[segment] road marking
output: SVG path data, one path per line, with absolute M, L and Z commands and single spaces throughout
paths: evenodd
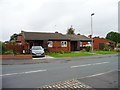
M 4 74 L 0 75 L 0 77 L 3 76 L 14 75 L 19 74 L 17 73 L 12 73 L 8 74 Z
M 44 70 L 40 70 L 32 71 L 24 72 L 16 73 L 4 74 L 0 75 L 0 77 L 5 76 L 15 75 L 26 74 L 39 72 L 47 71 L 45 68 Z
M 79 78 L 80 79 L 88 78 L 98 76 L 110 73 L 114 71 L 119 71 L 116 69 L 114 70 L 112 70 L 105 72 L 92 75 Z
M 105 74 L 106 73 L 97 73 L 99 74 L 95 74 L 90 76 L 85 76 L 88 77 L 93 77 Z
M 106 64 L 111 62 L 100 62 L 102 63 L 97 63 L 87 64 L 74 66 L 69 67 L 72 68 L 82 67 L 94 65 Z

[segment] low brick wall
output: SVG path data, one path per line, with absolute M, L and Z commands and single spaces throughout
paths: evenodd
M 0 58 L 5 59 L 32 59 L 32 55 L 0 55 Z

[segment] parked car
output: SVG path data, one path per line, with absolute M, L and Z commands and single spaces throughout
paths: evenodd
M 43 48 L 41 47 L 43 46 L 32 46 L 31 51 L 33 57 L 38 56 L 44 57 L 45 56 L 45 52 Z

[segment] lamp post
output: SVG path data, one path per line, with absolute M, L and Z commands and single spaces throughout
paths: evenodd
M 93 52 L 93 48 L 94 50 L 93 45 L 93 37 L 92 39 L 93 33 L 93 25 L 92 20 L 92 16 L 96 14 L 92 13 L 91 16 L 91 32 L 92 44 L 91 42 L 92 49 L 92 54 Z

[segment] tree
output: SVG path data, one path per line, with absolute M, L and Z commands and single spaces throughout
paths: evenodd
M 14 33 L 16 34 L 14 34 L 11 36 L 10 37 L 10 41 L 15 41 L 17 38 L 18 34 Z
M 113 41 L 117 44 L 118 43 L 120 43 L 120 33 L 116 32 L 110 32 L 106 35 L 106 39 L 112 40 Z
M 74 34 L 75 29 L 72 28 L 72 26 L 67 30 L 67 34 L 74 35 L 75 33 Z
M 4 54 L 5 50 L 6 52 L 5 44 L 4 43 L 0 41 L 0 54 Z

